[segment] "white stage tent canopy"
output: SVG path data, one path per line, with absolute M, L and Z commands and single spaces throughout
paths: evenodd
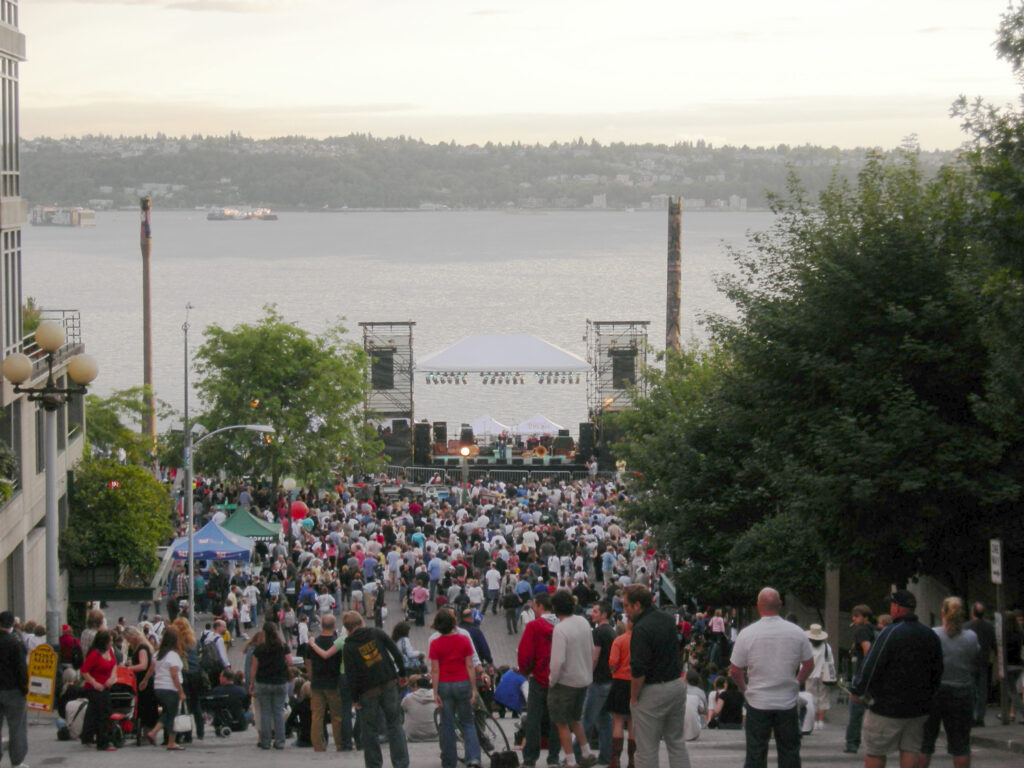
M 512 428 L 497 421 L 488 415 L 482 415 L 471 424 L 474 435 L 481 435 L 496 436 L 506 432 L 511 432 Z
M 514 427 L 513 431 L 519 434 L 536 435 L 550 434 L 557 435 L 559 430 L 563 428 L 540 413 L 536 413 L 530 418 Z
M 591 367 L 585 360 L 531 334 L 476 334 L 467 337 L 447 348 L 425 358 L 415 366 L 419 372 L 588 372 Z

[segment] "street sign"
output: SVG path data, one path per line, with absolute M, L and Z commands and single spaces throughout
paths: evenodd
M 26 699 L 26 705 L 29 710 L 44 712 L 51 712 L 53 707 L 58 661 L 58 656 L 49 645 L 44 644 L 36 647 L 29 655 L 28 664 L 29 690 Z
M 1003 583 L 1002 574 L 1001 539 L 992 539 L 990 542 L 990 562 L 991 580 L 993 584 L 1000 585 Z

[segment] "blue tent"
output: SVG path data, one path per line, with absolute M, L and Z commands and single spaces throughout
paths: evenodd
M 254 545 L 251 539 L 230 532 L 211 521 L 193 534 L 194 560 L 214 560 L 249 561 Z M 174 540 L 170 546 L 175 560 L 183 560 L 188 558 L 188 537 L 181 537 Z

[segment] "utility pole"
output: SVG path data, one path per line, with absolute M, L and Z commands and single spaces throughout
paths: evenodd
M 140 244 L 143 266 L 143 305 L 144 381 L 147 412 L 142 424 L 142 434 L 149 434 L 151 445 L 150 451 L 155 460 L 156 440 L 155 401 L 153 387 L 152 344 L 150 270 L 150 259 L 152 244 L 151 226 L 150 222 L 151 198 L 147 196 L 140 199 L 141 222 L 140 227 Z
M 670 197 L 668 203 L 668 243 L 667 286 L 666 341 L 666 351 L 670 350 L 680 351 L 681 277 L 681 197 Z

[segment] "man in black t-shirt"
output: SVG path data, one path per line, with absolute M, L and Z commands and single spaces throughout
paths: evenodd
M 592 632 L 594 650 L 593 683 L 588 687 L 583 707 L 582 724 L 585 733 L 589 735 L 596 724 L 597 725 L 599 750 L 598 763 L 605 766 L 611 761 L 612 747 L 612 728 L 611 715 L 604 709 L 611 687 L 611 673 L 609 665 L 609 655 L 616 633 L 609 623 L 611 607 L 607 601 L 601 601 L 593 605 L 590 615 L 595 627 Z
M 339 688 L 340 668 L 338 658 L 332 657 L 325 659 L 314 653 L 309 653 L 306 659 L 306 667 L 311 683 L 311 737 L 314 751 L 321 752 L 326 751 L 324 740 L 324 720 L 325 710 L 329 710 L 335 747 L 337 751 L 342 751 L 342 702 Z M 334 646 L 336 618 L 333 614 L 327 613 L 321 617 L 322 632 L 311 641 L 324 651 L 330 650 Z
M 977 657 L 977 666 L 974 672 L 974 704 L 973 725 L 983 727 L 991 683 L 991 669 L 990 660 L 996 645 L 996 637 L 993 623 L 984 618 L 985 608 L 984 604 L 980 602 L 975 602 L 972 607 L 972 620 L 965 623 L 964 628 L 973 630 L 978 637 L 980 652 Z
M 853 640 L 851 650 L 851 679 L 858 674 L 865 658 L 874 640 L 875 632 L 873 623 L 871 619 L 872 612 L 870 607 L 866 605 L 858 605 L 853 608 L 851 613 L 853 632 Z M 849 703 L 849 718 L 845 736 L 845 753 L 856 753 L 860 747 L 862 723 L 866 709 L 862 700 L 855 700 L 852 696 Z

